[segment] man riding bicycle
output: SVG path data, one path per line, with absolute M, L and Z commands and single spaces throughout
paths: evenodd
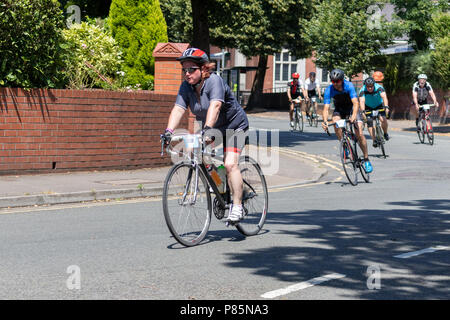
M 362 112 L 366 111 L 370 112 L 375 110 L 379 110 L 379 113 L 381 125 L 386 141 L 389 140 L 388 129 L 388 125 L 386 115 L 389 115 L 388 99 L 385 91 L 383 87 L 377 83 L 373 77 L 369 77 L 364 81 L 364 85 L 361 89 L 359 95 L 359 99 Z M 369 117 L 367 121 L 368 126 L 368 130 L 372 138 L 373 142 L 373 147 L 378 147 L 373 126 L 373 118 Z
M 163 136 L 166 143 L 170 142 L 173 132 L 179 125 L 188 107 L 195 116 L 197 121 L 201 121 L 203 125 L 202 133 L 205 141 L 211 142 L 211 129 L 218 129 L 222 135 L 224 151 L 224 165 L 226 169 L 229 183 L 233 196 L 233 204 L 227 219 L 233 222 L 240 221 L 243 217 L 242 199 L 243 183 L 241 172 L 238 166 L 239 157 L 245 144 L 245 138 L 249 125 L 248 119 L 243 109 L 233 95 L 230 88 L 222 78 L 212 71 L 207 54 L 202 50 L 195 48 L 187 48 L 177 60 L 182 64 L 182 70 L 184 74 L 184 80 L 179 89 L 175 104 L 170 114 L 167 127 Z M 217 140 L 217 135 L 213 135 Z
M 440 107 L 439 106 L 435 95 L 430 84 L 427 81 L 427 76 L 424 74 L 420 74 L 418 77 L 418 81 L 414 83 L 412 91 L 413 100 L 416 110 L 417 115 L 416 120 L 416 126 L 418 127 L 419 114 L 423 110 L 422 105 L 427 104 L 428 95 L 430 95 L 436 108 Z M 419 128 L 416 129 L 419 131 Z
M 333 98 L 335 109 L 332 115 L 332 121 L 334 122 L 349 117 L 349 121 L 354 124 L 356 130 L 355 131 L 359 144 L 363 152 L 364 158 L 363 168 L 368 174 L 374 170 L 369 160 L 368 154 L 367 143 L 363 133 L 362 118 L 359 109 L 358 99 L 353 85 L 351 82 L 344 79 L 344 71 L 339 69 L 335 69 L 330 72 L 330 77 L 332 84 L 326 88 L 324 95 L 323 124 L 322 125 L 324 130 L 328 130 L 328 112 L 331 102 L 331 98 Z M 335 127 L 335 132 L 338 140 L 342 140 L 342 129 Z
M 294 104 L 293 100 L 300 98 L 300 105 L 304 104 L 303 103 L 304 95 L 302 91 L 303 84 L 301 80 L 299 79 L 300 77 L 299 73 L 293 73 L 292 76 L 292 81 L 287 83 L 289 84 L 288 85 L 287 94 L 290 105 L 289 118 L 290 116 L 290 125 L 293 129 L 294 125 L 293 119 L 294 111 Z
M 307 93 L 306 92 L 305 96 L 307 102 L 313 97 L 317 97 L 321 100 L 320 82 L 316 79 L 316 75 L 314 71 L 309 73 L 309 78 L 305 80 L 304 89 Z M 317 109 L 317 99 L 314 103 L 314 107 L 316 111 Z M 308 116 L 310 110 L 306 110 L 306 115 Z

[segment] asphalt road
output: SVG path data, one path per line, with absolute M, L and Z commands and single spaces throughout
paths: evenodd
M 307 126 L 302 134 L 290 134 L 286 121 L 250 117 L 252 128 L 279 129 L 280 147 L 290 148 L 292 153 L 308 153 L 317 164 L 326 167 L 329 172 L 315 184 L 271 190 L 269 194 L 269 213 L 264 229 L 259 235 L 245 238 L 236 230 L 213 218 L 210 230 L 204 242 L 194 248 L 183 248 L 171 238 L 163 217 L 160 198 L 153 199 L 72 205 L 17 210 L 0 216 L 0 299 L 183 299 L 194 300 L 217 299 L 267 300 L 364 299 L 450 299 L 450 137 L 438 136 L 434 146 L 420 144 L 415 133 L 394 131 L 387 145 L 388 159 L 378 158 L 379 150 L 368 147 L 374 169 L 370 183 L 361 182 L 356 186 L 351 186 L 343 174 L 337 154 L 337 140 L 324 134 L 321 130 Z

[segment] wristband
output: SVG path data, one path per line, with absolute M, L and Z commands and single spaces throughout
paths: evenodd
M 167 131 L 171 133 L 172 135 L 173 133 L 175 131 L 169 128 L 165 128 L 167 129 L 164 131 L 168 132 Z
M 203 131 L 206 131 L 213 128 L 210 127 L 205 125 L 203 129 Z

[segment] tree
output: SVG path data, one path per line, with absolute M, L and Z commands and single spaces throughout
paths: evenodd
M 182 0 L 160 0 L 161 9 L 163 13 L 167 25 L 168 41 L 170 42 L 191 43 L 193 38 L 192 10 L 190 1 Z
M 306 36 L 315 51 L 316 64 L 328 70 L 339 68 L 343 69 L 349 77 L 359 73 L 372 71 L 374 64 L 373 60 L 379 55 L 381 48 L 388 46 L 396 36 L 400 35 L 403 30 L 397 22 L 388 22 L 380 15 L 381 7 L 373 5 L 373 0 L 331 0 L 320 2 L 316 7 L 316 13 L 306 28 Z
M 112 35 L 118 43 L 123 51 L 124 67 L 126 82 L 125 84 L 132 85 L 140 84 L 143 89 L 149 89 L 153 86 L 154 60 L 152 53 L 158 42 L 167 42 L 167 27 L 158 0 L 113 0 L 111 5 L 108 22 Z
M 448 11 L 448 0 L 391 0 L 391 3 L 395 5 L 397 9 L 397 15 L 405 22 L 407 29 L 407 33 L 409 37 L 409 41 L 416 50 L 429 50 L 429 39 L 431 35 L 431 27 L 432 15 L 438 12 L 444 11 Z
M 313 4 L 317 1 L 311 0 L 267 0 L 263 1 L 257 0 L 234 0 L 228 1 L 216 0 L 214 9 L 217 13 L 216 18 L 212 24 L 212 42 L 222 47 L 231 47 L 239 49 L 246 57 L 259 56 L 258 66 L 247 108 L 249 109 L 259 104 L 262 92 L 267 65 L 268 56 L 280 51 L 284 48 L 288 48 L 292 54 L 300 58 L 310 56 L 311 48 L 305 40 L 305 27 L 312 14 Z
M 58 0 L 61 4 L 61 8 L 66 12 L 67 8 L 72 5 L 76 5 L 80 8 L 82 16 L 79 18 L 86 18 L 86 16 L 93 18 L 105 18 L 108 16 L 110 7 L 112 0 L 94 0 L 96 1 L 88 0 Z
M 431 53 L 432 62 L 436 76 L 440 79 L 439 83 L 442 88 L 446 90 L 450 90 L 450 36 L 449 31 L 450 19 L 450 15 L 447 11 L 434 15 L 430 26 L 431 30 L 431 36 L 434 43 L 435 48 Z

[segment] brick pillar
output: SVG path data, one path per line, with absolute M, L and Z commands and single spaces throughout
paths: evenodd
M 187 43 L 158 43 L 153 52 L 153 56 L 155 60 L 154 92 L 162 94 L 171 94 L 176 95 L 183 80 L 183 75 L 181 69 L 181 64 L 176 60 L 190 45 Z M 189 110 L 188 119 L 188 131 L 193 132 L 195 117 Z
M 183 51 L 189 47 L 189 43 L 158 43 L 153 52 L 153 56 L 155 59 L 155 70 L 154 89 L 155 93 L 168 94 L 177 94 L 179 87 L 183 80 L 180 63 L 175 59 L 183 54 Z

